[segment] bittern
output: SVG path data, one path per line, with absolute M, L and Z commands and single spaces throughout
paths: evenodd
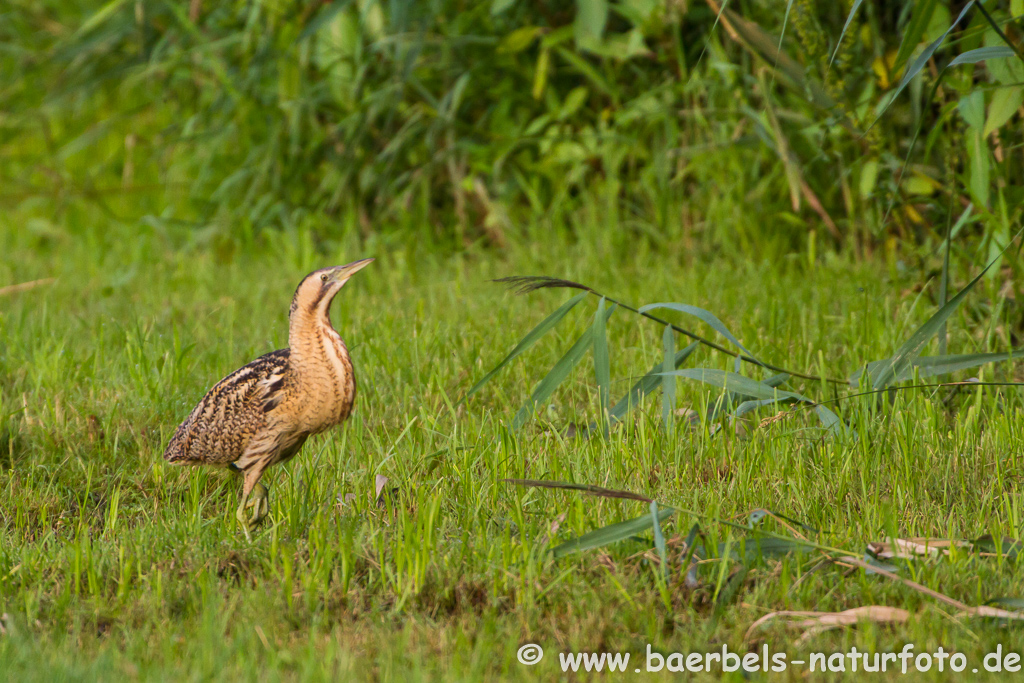
M 345 421 L 352 411 L 356 390 L 354 371 L 345 343 L 331 324 L 328 313 L 333 299 L 352 275 L 374 260 L 370 258 L 312 272 L 301 281 L 292 299 L 289 316 L 289 348 L 277 350 L 260 357 L 223 378 L 202 398 L 172 437 L 163 456 L 169 463 L 186 465 L 211 465 L 229 468 L 243 476 L 242 496 L 236 515 L 247 538 L 268 513 L 268 489 L 258 481 L 267 467 L 294 457 L 308 438 Z M 251 517 L 246 517 L 246 508 L 254 508 Z

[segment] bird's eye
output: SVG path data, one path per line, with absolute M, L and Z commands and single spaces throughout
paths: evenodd
M 320 279 L 325 282 L 328 280 L 328 275 L 326 274 L 321 274 Z

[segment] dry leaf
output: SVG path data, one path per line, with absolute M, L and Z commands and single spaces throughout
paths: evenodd
M 6 295 L 28 290 L 40 286 L 50 284 L 55 282 L 55 278 L 43 278 L 45 279 L 40 279 L 8 286 L 0 287 L 0 296 Z
M 382 493 L 388 481 L 388 478 L 382 475 L 378 474 L 375 479 L 375 502 L 379 503 L 382 498 Z
M 867 546 L 870 552 L 880 559 L 910 559 L 923 556 L 936 557 L 947 555 L 951 546 L 970 548 L 971 542 L 947 539 L 918 537 L 905 539 L 889 537 L 886 541 L 871 543 Z
M 908 620 L 909 614 L 906 610 L 885 606 L 872 605 L 855 608 L 839 612 L 782 611 L 769 613 L 755 621 L 745 633 L 745 639 L 749 641 L 754 631 L 765 623 L 781 617 L 788 617 L 786 624 L 796 626 L 805 630 L 802 640 L 810 634 L 816 634 L 826 630 L 854 625 L 862 620 L 877 623 L 902 623 Z

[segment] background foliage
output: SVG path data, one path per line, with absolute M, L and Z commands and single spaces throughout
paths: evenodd
M 12 0 L 0 25 L 2 200 L 20 205 L 46 195 L 67 202 L 83 196 L 101 203 L 123 193 L 146 194 L 148 221 L 170 230 L 183 225 L 233 241 L 267 227 L 314 225 L 323 234 L 393 230 L 455 245 L 529 238 L 532 224 L 564 232 L 594 196 L 600 199 L 602 225 L 621 238 L 673 244 L 816 249 L 817 238 L 869 252 L 891 235 L 913 244 L 937 243 L 968 203 L 975 208 L 964 234 L 976 233 L 987 256 L 1004 246 L 1022 206 L 1024 63 L 1020 58 L 1022 0 L 979 4 L 932 0 L 901 3 L 751 2 L 608 0 L 546 2 L 438 0 L 337 0 L 333 2 L 111 0 L 107 4 Z M 970 63 L 948 65 L 966 53 Z

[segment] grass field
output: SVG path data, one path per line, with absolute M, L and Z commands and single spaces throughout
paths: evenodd
M 828 435 L 807 409 L 758 427 L 782 408 L 774 405 L 747 416 L 743 434 L 677 418 L 671 438 L 662 429 L 660 396 L 653 395 L 606 439 L 566 434 L 568 425 L 596 419 L 593 367 L 588 358 L 516 437 L 510 419 L 544 374 L 593 318 L 594 298 L 461 406 L 457 399 L 569 293 L 549 290 L 516 297 L 488 279 L 515 274 L 547 274 L 580 280 L 633 304 L 678 300 L 713 311 L 743 343 L 768 363 L 846 378 L 865 362 L 887 357 L 935 310 L 933 282 L 921 291 L 923 268 L 905 266 L 894 257 L 862 264 L 826 253 L 813 263 L 803 254 L 756 262 L 637 247 L 632 252 L 601 238 L 512 245 L 502 253 L 441 256 L 420 242 L 337 243 L 292 231 L 212 247 L 182 233 L 113 223 L 83 208 L 47 221 L 12 212 L 0 220 L 0 286 L 49 277 L 56 281 L 0 297 L 0 525 L 0 671 L 6 680 L 550 680 L 563 678 L 556 652 L 625 651 L 639 668 L 648 644 L 661 653 L 717 650 L 787 652 L 791 660 L 814 651 L 898 651 L 909 641 L 918 653 L 942 648 L 967 654 L 969 673 L 989 650 L 1023 651 L 1024 634 L 1002 620 L 979 618 L 891 578 L 821 561 L 841 553 L 864 558 L 867 544 L 891 537 L 1014 538 L 1021 536 L 1022 402 L 1019 388 L 929 389 L 896 393 L 889 402 L 857 397 L 830 406 L 851 426 L 845 435 Z M 311 269 L 371 255 L 378 261 L 351 280 L 334 305 L 333 320 L 352 350 L 361 392 L 351 422 L 312 441 L 291 464 L 270 470 L 271 522 L 248 544 L 234 522 L 239 483 L 220 472 L 169 468 L 160 456 L 175 426 L 213 382 L 248 360 L 287 343 L 286 311 L 295 284 Z M 893 573 L 971 606 L 1024 594 L 1018 569 L 1008 558 L 955 547 L 949 556 L 887 560 Z M 582 533 L 648 512 L 647 503 L 508 485 L 507 477 L 556 480 L 630 490 L 681 510 L 663 525 L 668 563 L 663 566 L 650 530 L 619 543 L 553 560 L 547 549 Z M 951 320 L 949 352 L 1006 351 L 1019 314 L 998 273 L 980 284 Z M 767 518 L 757 532 L 807 538 L 821 548 L 740 562 L 709 557 L 688 579 L 681 539 L 699 522 L 709 549 L 756 535 L 743 527 L 756 508 L 767 508 L 821 532 Z M 661 327 L 621 311 L 608 324 L 614 401 L 661 356 Z M 752 622 L 776 610 L 840 611 L 872 604 L 908 610 L 907 620 L 809 634 L 775 620 L 746 638 Z M 719 391 L 680 379 L 677 407 L 704 413 Z M 685 364 L 733 370 L 732 358 L 702 349 Z M 1020 365 L 1002 363 L 983 368 L 985 380 L 1020 380 Z M 548 654 L 532 668 L 516 661 L 522 644 L 539 643 Z M 833 398 L 833 389 L 802 380 L 785 386 L 818 399 Z M 794 665 L 777 680 L 803 680 L 807 669 Z M 954 292 L 981 268 L 953 275 Z

